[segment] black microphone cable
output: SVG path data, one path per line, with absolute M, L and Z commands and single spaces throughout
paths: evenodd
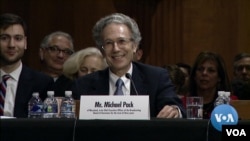
M 211 120 L 209 119 L 207 124 L 207 128 L 206 131 L 207 129 L 206 134 L 206 141 L 209 141 L 209 128 Z
M 131 83 L 132 86 L 137 96 L 138 95 L 139 95 L 134 83 L 134 81 L 132 79 L 131 74 L 127 73 L 126 72 L 126 76 L 125 74 L 126 78 L 130 79 Z
M 75 141 L 75 138 L 76 126 L 78 118 L 77 117 L 73 118 L 76 119 L 74 121 L 73 134 L 72 141 Z

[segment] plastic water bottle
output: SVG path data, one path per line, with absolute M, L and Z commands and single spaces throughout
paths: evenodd
M 47 94 L 47 98 L 44 100 L 43 105 L 44 103 L 43 107 L 44 105 L 44 111 L 43 118 L 58 118 L 58 104 L 56 98 L 54 96 L 54 91 L 48 91 Z
M 32 95 L 32 97 L 29 101 L 28 106 L 28 118 L 42 118 L 43 110 L 43 101 L 40 99 L 39 94 L 38 92 L 34 92 Z
M 224 104 L 230 104 L 231 99 L 230 96 L 230 92 L 224 92 L 224 95 L 226 99 L 226 103 Z
M 220 91 L 218 91 L 218 96 L 216 100 L 215 101 L 214 106 L 217 106 L 223 104 L 229 104 L 230 100 L 230 92 Z
M 76 105 L 74 99 L 72 97 L 72 91 L 65 91 L 65 96 L 62 101 L 61 106 L 61 113 L 60 111 L 61 118 L 75 118 L 75 109 Z

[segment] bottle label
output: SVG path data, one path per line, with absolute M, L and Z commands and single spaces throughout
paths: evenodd
M 75 110 L 75 106 L 71 104 L 63 104 L 61 108 L 61 113 L 68 113 L 76 111 Z
M 31 112 L 42 112 L 43 106 L 42 104 L 39 104 L 31 106 L 30 111 Z
M 46 107 L 45 108 L 45 112 L 50 113 L 57 113 L 58 110 L 57 105 L 53 104 L 54 105 L 49 105 Z

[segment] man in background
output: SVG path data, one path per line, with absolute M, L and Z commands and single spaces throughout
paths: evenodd
M 57 31 L 45 36 L 45 37 L 42 41 L 40 47 L 39 53 L 41 62 L 42 62 L 42 72 L 43 72 L 53 78 L 55 83 L 54 84 L 55 97 L 62 97 L 65 95 L 65 91 L 70 89 L 72 81 L 68 78 L 63 75 L 63 65 L 66 60 L 74 53 L 74 49 L 73 40 L 71 36 L 67 33 L 61 31 Z
M 250 54 L 248 53 L 240 53 L 235 56 L 233 65 L 234 67 L 234 72 L 233 70 L 234 76 L 232 83 L 233 93 L 239 98 L 237 99 L 246 100 L 250 100 Z

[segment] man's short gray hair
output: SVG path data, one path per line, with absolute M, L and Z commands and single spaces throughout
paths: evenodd
M 93 35 L 93 37 L 97 46 L 100 47 L 103 45 L 102 33 L 104 28 L 108 25 L 112 23 L 123 24 L 127 26 L 130 30 L 132 34 L 132 37 L 131 37 L 134 42 L 139 45 L 140 42 L 142 38 L 137 23 L 131 18 L 121 13 L 115 13 L 113 14 L 112 14 L 100 19 L 95 25 L 92 31 Z
M 46 48 L 48 47 L 50 42 L 51 42 L 52 38 L 58 36 L 62 36 L 68 39 L 70 42 L 71 49 L 74 50 L 73 39 L 70 34 L 69 34 L 65 32 L 59 31 L 55 31 L 57 32 L 53 32 L 48 35 L 45 36 L 40 45 L 41 48 Z

